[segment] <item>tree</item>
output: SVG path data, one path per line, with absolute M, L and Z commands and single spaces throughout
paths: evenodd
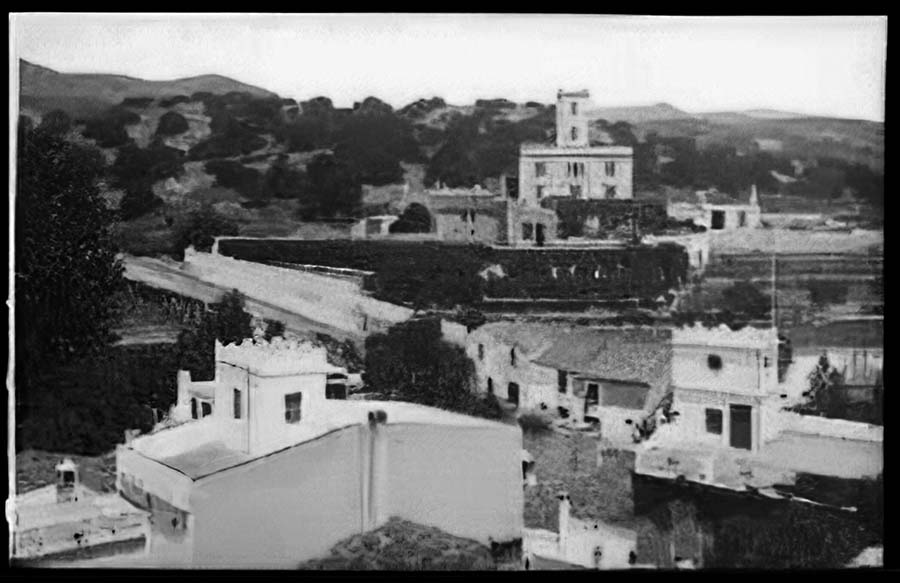
M 274 338 L 279 337 L 283 337 L 285 332 L 285 325 L 283 322 L 276 320 L 267 320 L 264 336 L 267 341 L 270 341 Z
M 481 398 L 473 392 L 474 376 L 474 364 L 463 349 L 443 340 L 440 329 L 440 321 L 436 319 L 423 319 L 395 325 L 385 334 L 376 334 L 366 338 L 365 379 L 367 386 L 394 399 L 447 409 L 477 416 L 499 418 L 501 412 L 486 399 Z
M 176 228 L 174 251 L 180 255 L 188 246 L 192 246 L 198 251 L 210 251 L 216 236 L 234 236 L 238 234 L 238 227 L 235 222 L 216 213 L 211 207 L 206 206 L 187 216 Z
M 109 232 L 114 215 L 108 210 L 96 184 L 103 167 L 102 158 L 96 150 L 75 145 L 42 129 L 32 130 L 22 126 L 18 135 L 15 223 L 15 297 L 17 405 L 26 405 L 35 388 L 52 393 L 59 387 L 38 384 L 41 375 L 56 367 L 102 350 L 110 339 L 115 317 L 114 294 L 124 287 L 123 270 Z
M 390 226 L 389 231 L 392 233 L 426 233 L 431 231 L 431 216 L 426 207 L 418 203 L 410 203 L 397 220 Z
M 771 308 L 771 300 L 754 285 L 747 281 L 739 281 L 723 291 L 722 295 L 724 303 L 724 309 L 728 312 L 751 319 L 764 319 L 770 316 Z
M 264 179 L 264 191 L 267 196 L 271 196 L 282 199 L 292 199 L 299 198 L 305 190 L 306 184 L 306 176 L 302 171 L 292 168 L 288 164 L 288 157 L 284 154 L 280 154 L 266 173 Z
M 180 134 L 188 131 L 189 125 L 185 117 L 177 112 L 170 111 L 160 117 L 156 131 L 156 134 L 160 136 L 168 136 Z
M 63 135 L 69 132 L 72 124 L 70 116 L 62 110 L 53 110 L 44 115 L 39 128 L 51 134 L 58 135 Z
M 327 154 L 318 154 L 307 166 L 307 172 L 309 189 L 301 201 L 305 207 L 304 212 L 321 217 L 350 216 L 355 213 L 361 202 L 362 192 L 358 177 L 353 174 L 351 168 L 333 155 Z
M 214 351 L 216 339 L 223 344 L 241 343 L 245 339 L 252 337 L 253 331 L 251 325 L 252 315 L 244 310 L 244 297 L 235 289 L 223 296 L 221 301 L 211 306 L 209 311 L 204 313 L 199 323 L 193 327 L 185 328 L 179 335 L 176 345 L 176 357 L 180 369 L 189 370 L 194 380 L 213 380 L 215 373 Z

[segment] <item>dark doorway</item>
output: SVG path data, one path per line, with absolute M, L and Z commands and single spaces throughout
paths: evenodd
M 492 395 L 494 394 L 493 379 L 489 377 L 487 380 L 487 392 Z
M 543 246 L 545 241 L 545 225 L 538 223 L 535 225 L 536 231 L 535 239 L 537 247 Z
M 751 417 L 752 407 L 744 405 L 730 405 L 730 443 L 731 447 L 750 450 L 752 447 L 752 432 Z
M 212 412 L 212 407 L 210 403 L 206 402 L 201 402 L 201 417 L 205 417 L 211 414 Z
M 198 419 L 197 400 L 196 398 L 192 398 L 190 402 L 191 414 L 192 419 Z
M 746 212 L 744 211 L 739 211 L 738 216 L 738 226 L 741 227 L 745 227 L 747 222 Z
M 584 406 L 584 413 L 587 414 L 590 407 L 597 406 L 599 403 L 599 385 L 595 383 L 589 383 L 587 386 L 585 399 Z
M 518 407 L 519 401 L 519 385 L 516 383 L 509 383 L 508 388 L 507 401 L 514 404 Z
M 711 229 L 718 230 L 724 229 L 725 225 L 725 211 L 719 210 L 712 211 Z

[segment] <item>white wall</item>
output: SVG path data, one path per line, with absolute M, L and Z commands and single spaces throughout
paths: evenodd
M 361 495 L 361 432 L 364 428 L 357 426 L 331 433 L 281 453 L 212 476 L 198 482 L 191 501 L 194 509 L 194 566 L 216 568 L 295 568 L 300 562 L 325 555 L 335 543 L 361 531 L 362 518 Z
M 435 526 L 453 535 L 473 539 L 488 545 L 489 541 L 506 542 L 522 537 L 524 504 L 521 461 L 522 435 L 519 426 L 498 423 L 491 427 L 477 427 L 465 428 L 450 426 L 400 423 L 386 426 L 389 443 L 389 472 L 390 514 L 418 523 Z
M 234 259 L 226 256 L 195 252 L 190 249 L 185 252 L 184 270 L 200 279 L 222 287 L 237 289 L 249 298 L 269 303 L 307 318 L 346 331 L 356 333 L 370 333 L 384 330 L 391 325 L 409 319 L 413 312 L 407 308 L 373 299 L 361 292 L 357 283 L 317 274 Z
M 290 441 L 291 435 L 286 430 L 284 395 L 302 392 L 300 424 L 323 415 L 321 408 L 325 402 L 326 375 L 321 373 L 288 376 L 268 377 L 251 376 L 251 386 L 250 435 L 251 453 L 271 451 L 286 441 Z
M 679 345 L 673 346 L 672 382 L 675 387 L 693 388 L 753 394 L 764 394 L 777 382 L 777 348 L 766 351 L 731 347 Z M 718 370 L 711 369 L 708 364 L 708 355 L 718 355 L 722 361 L 722 367 Z M 768 357 L 768 367 L 764 367 L 764 357 Z
M 499 342 L 489 334 L 476 330 L 468 336 L 466 351 L 475 364 L 477 390 L 483 393 L 487 391 L 488 378 L 492 379 L 495 395 L 502 401 L 508 400 L 508 383 L 517 383 L 519 387 L 519 410 L 541 410 L 541 404 L 545 404 L 547 413 L 555 413 L 559 403 L 557 372 L 553 369 L 531 363 L 520 349 L 516 348 L 516 366 L 511 365 L 510 352 L 513 347 Z M 484 345 L 484 359 L 479 359 L 478 344 Z

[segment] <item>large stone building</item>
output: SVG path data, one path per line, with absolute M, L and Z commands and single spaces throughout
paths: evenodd
M 570 197 L 576 199 L 632 199 L 633 152 L 631 147 L 617 146 L 591 146 L 589 138 L 589 120 L 586 109 L 590 97 L 587 91 L 568 93 L 559 90 L 557 98 L 556 141 L 555 146 L 540 144 L 522 144 L 520 149 L 518 198 L 520 203 L 531 206 L 538 206 L 544 197 Z
M 217 346 L 215 381 L 194 383 L 182 374 L 177 405 L 173 411 L 174 425 L 134 439 L 116 450 L 117 488 L 126 499 L 151 513 L 150 559 L 166 566 L 233 568 L 295 568 L 304 561 L 325 555 L 335 543 L 350 536 L 371 531 L 395 516 L 489 545 L 521 540 L 523 527 L 522 434 L 518 427 L 409 403 L 350 401 L 329 393 L 328 375 L 344 372 L 326 363 L 325 349 L 279 340 L 271 342 L 245 340 L 241 345 Z

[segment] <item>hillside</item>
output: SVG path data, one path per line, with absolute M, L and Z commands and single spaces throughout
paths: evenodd
M 587 115 L 592 119 L 603 119 L 610 122 L 623 121 L 634 124 L 638 124 L 651 121 L 667 120 L 688 119 L 695 117 L 691 114 L 681 110 L 667 103 L 659 103 L 649 106 L 611 107 L 591 109 Z
M 207 92 L 215 94 L 225 94 L 231 92 L 245 92 L 261 98 L 277 98 L 272 92 L 219 75 L 205 75 L 167 81 L 149 81 L 125 76 L 108 74 L 78 74 L 62 73 L 20 59 L 20 107 L 42 114 L 54 109 L 62 109 L 75 118 L 88 117 L 120 103 L 126 98 L 189 96 L 198 92 Z

